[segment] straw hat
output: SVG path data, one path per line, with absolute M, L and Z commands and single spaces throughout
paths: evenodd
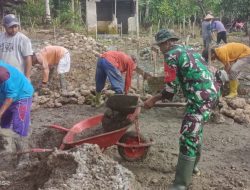
M 214 18 L 211 14 L 207 14 L 205 18 L 203 19 L 205 20 L 209 20 Z

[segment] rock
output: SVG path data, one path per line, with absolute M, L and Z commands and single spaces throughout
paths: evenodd
M 78 103 L 78 99 L 74 97 L 70 97 L 69 99 L 69 103 L 73 104 L 77 104 Z
M 158 180 L 154 178 L 155 179 L 153 179 L 150 181 L 154 184 L 158 183 Z
M 46 103 L 46 107 L 50 108 L 54 108 L 55 106 L 54 102 L 51 100 L 50 101 Z
M 32 111 L 36 110 L 40 108 L 40 105 L 36 103 L 32 103 L 31 109 Z
M 234 109 L 240 108 L 244 108 L 245 105 L 246 107 L 246 103 L 247 104 L 245 99 L 243 98 L 237 98 L 239 97 L 232 99 L 227 99 L 226 101 L 228 105 Z
M 218 124 L 226 122 L 225 121 L 225 119 L 223 115 L 218 112 L 213 112 L 212 116 L 212 120 L 213 122 Z
M 38 102 L 36 103 L 40 104 L 43 104 L 49 101 L 50 99 L 45 96 L 39 96 L 38 98 Z
M 81 95 L 86 97 L 87 96 L 91 94 L 91 91 L 90 90 L 86 90 L 81 88 L 80 91 L 80 93 Z
M 108 97 L 109 97 L 115 94 L 116 93 L 112 90 L 105 90 L 104 94 Z
M 228 108 L 228 105 L 224 98 L 220 98 L 219 101 L 219 106 L 224 108 Z
M 54 96 L 55 98 L 59 98 L 60 96 L 61 95 L 57 92 L 54 92 Z
M 237 108 L 235 111 L 235 115 L 240 115 L 238 116 L 244 115 L 243 112 L 245 111 L 243 109 Z
M 63 105 L 69 103 L 70 102 L 69 98 L 65 97 L 61 97 L 57 99 L 56 100 L 56 101 L 62 103 Z
M 244 108 L 244 112 L 243 110 L 244 114 L 249 114 L 250 116 L 250 105 L 248 103 Z
M 52 93 L 49 88 L 41 88 L 39 91 L 39 95 L 50 95 Z
M 54 102 L 56 103 L 54 104 L 56 108 L 61 107 L 62 107 L 62 103 L 58 102 Z
M 79 96 L 81 97 L 78 97 L 77 103 L 80 105 L 84 104 L 85 102 L 85 97 L 83 96 Z
M 247 98 L 246 101 L 247 104 L 250 104 L 250 98 Z
M 220 113 L 221 113 L 231 118 L 234 118 L 235 114 L 235 110 L 222 108 L 220 111 Z

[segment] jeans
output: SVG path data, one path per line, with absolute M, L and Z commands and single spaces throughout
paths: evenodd
M 116 94 L 123 94 L 124 90 L 124 87 L 125 83 L 120 71 L 110 63 L 104 58 L 99 58 L 97 62 L 96 75 L 96 79 L 95 77 L 96 83 L 96 92 L 99 93 L 102 91 L 105 85 L 106 80 L 108 79 L 111 84 L 111 89 L 115 91 Z

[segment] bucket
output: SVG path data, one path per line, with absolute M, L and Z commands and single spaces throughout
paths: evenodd
M 148 92 L 152 94 L 155 94 L 161 92 L 164 88 L 165 87 L 164 76 L 157 76 L 155 77 L 151 77 L 147 79 L 148 88 Z

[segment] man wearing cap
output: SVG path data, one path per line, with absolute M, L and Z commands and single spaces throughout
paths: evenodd
M 136 61 L 135 57 L 131 56 L 128 55 L 120 51 L 108 51 L 100 55 L 100 57 L 97 62 L 96 73 L 96 79 L 95 77 L 96 83 L 96 105 L 100 104 L 101 95 L 101 91 L 103 90 L 107 77 L 111 85 L 112 90 L 114 90 L 116 94 L 123 94 L 123 93 L 127 94 L 129 89 L 131 85 L 133 71 L 136 69 Z M 125 83 L 122 75 L 124 73 L 126 73 L 125 79 Z
M 171 100 L 177 91 L 178 86 L 180 86 L 187 101 L 187 106 L 180 131 L 179 146 L 179 155 L 174 182 L 170 189 L 173 190 L 183 190 L 187 189 L 191 182 L 193 173 L 198 174 L 201 172 L 197 169 L 197 165 L 200 159 L 203 136 L 203 123 L 209 119 L 211 112 L 211 110 L 218 98 L 218 89 L 213 82 L 213 75 L 208 69 L 205 61 L 199 53 L 195 52 L 192 48 L 185 46 L 176 44 L 178 38 L 168 30 L 162 29 L 156 34 L 155 38 L 156 42 L 164 56 L 164 66 L 166 87 L 161 93 L 150 98 L 144 102 L 144 108 L 151 108 L 157 101 L 165 99 Z
M 237 91 L 238 89 L 239 83 L 238 79 L 241 77 L 245 77 L 249 79 L 250 69 L 250 47 L 244 44 L 240 43 L 228 43 L 224 45 L 217 48 L 212 48 L 211 51 L 211 60 L 215 60 L 216 59 L 220 61 L 224 66 L 225 70 L 229 75 L 229 87 L 230 91 L 229 95 L 225 96 L 227 98 L 233 98 L 237 96 L 238 95 Z M 203 56 L 208 59 L 208 51 L 203 51 Z
M 29 38 L 19 31 L 19 23 L 17 18 L 13 14 L 9 14 L 3 17 L 3 25 L 5 29 L 5 32 L 1 33 L 0 36 L 0 59 L 4 60 L 6 63 L 10 64 L 16 68 L 23 73 L 24 73 L 27 78 L 30 79 L 32 63 L 32 54 L 33 54 L 31 42 Z
M 29 129 L 30 121 L 30 114 L 32 102 L 32 98 L 34 90 L 29 80 L 25 77 L 26 76 L 14 67 L 8 64 L 1 60 L 0 61 L 0 124 L 1 126 L 0 135 L 11 138 L 11 141 L 15 143 L 17 151 L 23 151 L 26 147 L 28 143 L 25 137 L 27 137 Z M 19 157 L 22 160 L 18 160 L 18 166 L 23 165 L 27 160 L 22 159 L 27 157 L 23 156 Z
M 38 64 L 42 65 L 43 71 L 43 73 L 42 86 L 45 87 L 49 81 L 49 78 L 50 70 L 53 70 L 55 65 L 57 68 L 57 73 L 59 74 L 61 91 L 64 95 L 66 93 L 67 89 L 67 82 L 65 78 L 65 74 L 70 71 L 70 55 L 69 51 L 65 48 L 61 46 L 47 46 L 43 48 L 39 51 L 40 52 L 34 54 L 33 57 L 33 62 L 34 64 L 38 63 Z
M 207 14 L 202 23 L 202 33 L 203 43 L 204 49 L 208 49 L 212 39 L 212 27 L 211 23 L 213 18 L 214 18 L 211 14 Z

